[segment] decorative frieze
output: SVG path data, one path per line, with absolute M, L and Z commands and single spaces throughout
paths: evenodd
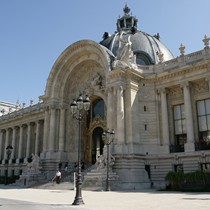
M 178 86 L 174 86 L 176 87 L 168 88 L 168 96 L 169 100 L 172 100 L 183 97 L 183 93 L 182 89 Z
M 193 86 L 193 92 L 195 95 L 208 92 L 209 91 L 209 87 L 208 83 L 204 80 L 198 82 L 194 82 L 192 88 Z

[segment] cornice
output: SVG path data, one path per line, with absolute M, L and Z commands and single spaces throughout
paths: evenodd
M 143 78 L 144 78 L 142 74 L 139 72 L 135 70 L 131 69 L 116 69 L 112 71 L 111 71 L 108 76 L 110 80 L 119 80 L 117 79 L 122 78 L 126 80 L 131 80 L 138 81 L 142 79 Z
M 209 70 L 210 64 L 206 63 L 202 64 L 198 64 L 195 66 L 187 66 L 180 68 L 178 68 L 172 71 L 168 71 L 162 72 L 164 73 L 150 75 L 144 78 L 145 80 L 160 81 L 166 80 L 178 77 L 191 73 L 201 70 L 205 70 L 203 69 Z

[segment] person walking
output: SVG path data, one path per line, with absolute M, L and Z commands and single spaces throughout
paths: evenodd
M 64 169 L 67 174 L 68 168 L 68 162 L 66 162 L 64 166 Z
M 55 175 L 55 177 L 51 180 L 54 181 L 55 180 L 57 184 L 60 184 L 61 178 L 61 172 L 58 170 Z

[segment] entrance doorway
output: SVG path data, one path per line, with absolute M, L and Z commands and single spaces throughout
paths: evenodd
M 93 130 L 92 137 L 92 153 L 91 151 L 92 155 L 92 164 L 95 164 L 97 157 L 103 154 L 103 150 L 104 144 L 102 140 L 102 136 L 103 130 L 101 127 L 97 127 Z
M 103 152 L 104 142 L 103 144 L 102 138 L 102 134 L 105 127 L 106 129 L 106 124 L 105 115 L 106 111 L 105 110 L 105 104 L 103 99 L 97 96 L 92 96 L 91 99 L 92 100 L 91 105 L 86 123 L 87 130 L 83 135 L 87 138 L 84 142 L 84 159 L 86 164 L 91 165 L 95 164 L 98 156 L 100 156 Z

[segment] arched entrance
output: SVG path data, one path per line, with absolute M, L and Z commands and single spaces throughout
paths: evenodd
M 104 144 L 102 140 L 102 138 L 103 128 L 101 127 L 97 127 L 93 130 L 92 137 L 92 153 L 91 151 L 92 155 L 92 164 L 95 164 L 97 157 L 101 155 L 102 153 L 103 155 L 103 150 Z
M 102 140 L 102 134 L 104 129 L 106 129 L 105 107 L 104 101 L 102 98 L 98 97 L 94 97 L 94 99 L 91 104 L 91 108 L 90 112 L 89 117 L 87 120 L 87 128 L 88 126 L 87 133 L 85 134 L 87 137 L 85 142 L 84 155 L 85 159 L 85 163 L 90 165 L 95 164 L 97 157 L 101 155 L 103 151 L 104 144 Z

